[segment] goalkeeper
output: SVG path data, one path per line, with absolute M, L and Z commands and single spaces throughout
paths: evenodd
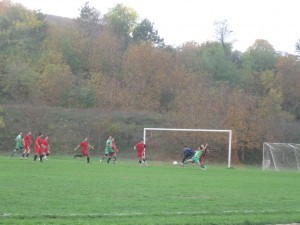
M 192 158 L 194 156 L 195 152 L 192 148 L 185 146 L 183 150 L 183 154 L 184 156 L 182 160 L 182 164 L 183 163 L 188 159 Z

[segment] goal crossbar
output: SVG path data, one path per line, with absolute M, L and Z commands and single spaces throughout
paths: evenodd
M 146 132 L 149 131 L 168 131 L 183 132 L 181 131 L 188 132 L 211 132 L 224 133 L 228 133 L 228 168 L 232 167 L 231 166 L 231 154 L 232 136 L 232 130 L 223 130 L 205 129 L 190 129 L 172 128 L 144 128 L 143 137 L 145 145 L 146 143 Z

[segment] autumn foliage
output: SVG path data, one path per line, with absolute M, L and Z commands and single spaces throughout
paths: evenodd
M 133 9 L 119 4 L 105 15 L 101 16 L 97 10 L 86 3 L 81 9 L 79 18 L 73 19 L 62 19 L 28 10 L 19 4 L 13 4 L 9 1 L 0 1 L 0 93 L 2 105 L 21 104 L 29 104 L 34 99 L 40 106 L 70 108 L 98 108 L 106 111 L 133 112 L 140 111 L 160 114 L 164 118 L 162 126 L 188 128 L 233 129 L 234 134 L 234 147 L 236 157 L 243 161 L 246 153 L 260 149 L 264 141 L 275 142 L 300 142 L 299 133 L 300 103 L 300 62 L 296 55 L 278 53 L 267 40 L 258 40 L 244 52 L 233 51 L 232 46 L 223 39 L 218 41 L 199 44 L 194 42 L 184 43 L 179 47 L 175 48 L 165 45 L 150 21 L 144 20 L 139 24 L 137 14 Z

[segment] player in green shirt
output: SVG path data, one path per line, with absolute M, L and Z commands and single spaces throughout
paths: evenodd
M 206 149 L 208 145 L 206 142 L 206 145 L 202 144 L 201 143 L 201 147 L 198 147 L 198 148 L 195 153 L 195 154 L 192 158 L 188 160 L 183 163 L 180 163 L 182 166 L 188 163 L 189 162 L 194 163 L 192 164 L 196 163 L 199 166 L 204 170 L 206 170 L 206 165 L 205 167 L 204 163 L 200 163 L 200 158 L 202 154 L 205 154 L 205 149 Z
M 22 132 L 20 132 L 15 139 L 16 143 L 15 149 L 13 150 L 10 156 L 11 157 L 15 156 L 13 155 L 18 155 L 18 153 L 22 151 L 23 147 L 22 138 Z
M 101 160 L 100 158 L 100 162 L 107 157 L 109 157 L 107 161 L 108 164 L 111 158 L 114 153 L 113 149 L 112 148 L 112 140 L 113 140 L 112 136 L 109 136 L 108 140 L 106 142 L 105 149 L 105 153 L 103 157 L 102 158 Z

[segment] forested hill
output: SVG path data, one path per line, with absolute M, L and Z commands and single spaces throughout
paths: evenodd
M 45 18 L 44 19 L 47 24 L 57 26 L 63 26 L 67 27 L 72 25 L 74 21 L 70 18 L 57 16 L 53 15 L 45 14 Z
M 230 25 L 226 20 L 216 23 L 216 40 L 203 43 L 187 42 L 176 48 L 166 45 L 151 21 L 145 18 L 138 18 L 138 12 L 121 4 L 117 4 L 107 14 L 103 15 L 87 3 L 82 6 L 77 19 L 62 18 L 28 10 L 20 5 L 5 1 L 0 1 L 0 91 L 2 110 L 2 132 L 9 121 L 3 121 L 6 105 L 18 105 L 80 109 L 98 108 L 107 112 L 140 112 L 159 114 L 169 120 L 163 126 L 193 128 L 230 129 L 234 130 L 234 141 L 236 149 L 250 150 L 260 148 L 263 141 L 276 142 L 300 142 L 299 127 L 296 122 L 300 119 L 300 62 L 297 55 L 278 53 L 267 40 L 258 39 L 244 52 L 235 51 L 230 36 Z M 295 44 L 295 48 L 300 54 L 300 40 Z M 28 128 L 32 127 L 28 121 Z

